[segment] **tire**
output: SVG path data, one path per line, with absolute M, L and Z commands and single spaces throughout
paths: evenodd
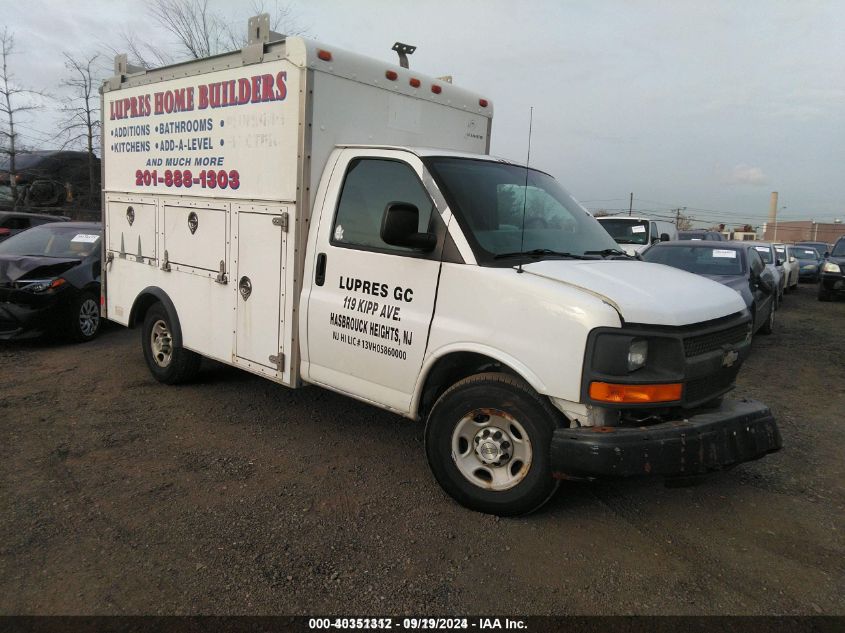
M 765 323 L 761 326 L 760 330 L 761 334 L 768 335 L 772 334 L 774 327 L 775 314 L 774 301 L 770 305 L 770 309 Z
M 83 292 L 71 302 L 67 325 L 67 329 L 70 339 L 76 342 L 87 342 L 94 339 L 99 334 L 102 323 L 100 311 L 100 297 L 92 292 Z
M 173 385 L 190 381 L 197 373 L 200 367 L 202 356 L 182 347 L 176 347 L 172 342 L 172 333 L 176 324 L 171 322 L 171 318 L 161 303 L 155 303 L 148 310 L 145 316 L 142 331 L 141 341 L 145 359 L 148 367 L 154 378 L 162 383 Z
M 820 282 L 818 290 L 818 300 L 822 302 L 827 302 L 832 301 L 833 297 L 832 293 L 824 289 Z
M 431 470 L 444 491 L 459 503 L 472 510 L 503 516 L 523 515 L 537 509 L 552 497 L 560 482 L 552 477 L 550 458 L 551 439 L 560 417 L 550 404 L 521 379 L 503 373 L 482 373 L 461 380 L 446 391 L 436 402 L 428 418 L 425 431 L 426 453 Z M 483 447 L 487 448 L 487 460 L 499 459 L 496 463 L 482 460 Z

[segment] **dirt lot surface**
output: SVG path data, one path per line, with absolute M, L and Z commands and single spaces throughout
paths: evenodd
M 48 343 L 0 346 L 0 614 L 272 614 L 281 613 L 404 614 L 845 614 L 845 302 L 819 304 L 809 286 L 785 298 L 773 336 L 757 338 L 735 394 L 765 401 L 778 417 L 785 450 L 687 488 L 666 488 L 660 481 L 565 483 L 547 507 L 528 518 L 502 520 L 461 509 L 439 490 L 426 465 L 420 425 L 317 388 L 292 391 L 234 369 L 207 362 L 197 384 L 171 388 L 155 383 L 143 363 L 138 332 L 111 327 L 95 342 L 82 346 Z

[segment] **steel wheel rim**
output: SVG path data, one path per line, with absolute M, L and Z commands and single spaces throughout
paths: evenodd
M 488 408 L 475 410 L 466 414 L 457 424 L 451 437 L 452 458 L 458 470 L 463 477 L 476 486 L 487 490 L 502 491 L 515 487 L 528 475 L 532 461 L 533 451 L 527 431 L 517 420 L 505 412 Z
M 98 329 L 100 318 L 99 307 L 94 299 L 88 298 L 81 304 L 78 316 L 78 322 L 81 333 L 86 337 L 90 337 L 94 335 Z
M 172 337 L 170 333 L 166 322 L 162 320 L 157 320 L 152 327 L 150 338 L 150 346 L 154 362 L 160 367 L 164 368 L 168 367 L 171 361 L 173 352 Z

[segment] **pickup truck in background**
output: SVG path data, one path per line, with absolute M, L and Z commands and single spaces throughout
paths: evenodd
M 279 38 L 269 31 L 266 15 L 250 19 L 250 42 L 243 50 L 154 70 L 132 69 L 122 56 L 102 90 L 105 224 L 102 304 L 105 317 L 127 326 L 140 326 L 143 355 L 154 378 L 169 385 L 191 379 L 206 356 L 289 387 L 320 386 L 425 423 L 425 448 L 434 477 L 455 500 L 474 510 L 508 516 L 530 512 L 551 498 L 561 479 L 647 475 L 668 477 L 697 475 L 761 457 L 781 447 L 779 430 L 768 408 L 758 402 L 725 400 L 751 344 L 751 315 L 735 291 L 696 275 L 623 256 L 602 226 L 547 173 L 489 155 L 493 105 L 488 98 L 411 70 L 298 37 Z

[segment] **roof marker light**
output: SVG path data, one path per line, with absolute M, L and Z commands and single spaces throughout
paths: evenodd
M 385 77 L 389 80 L 394 81 L 398 78 L 398 74 L 394 71 L 388 69 L 385 73 Z
M 481 98 L 483 99 L 479 99 L 479 106 L 483 107 L 484 108 L 488 107 L 488 100 Z
M 431 85 L 431 91 L 435 94 L 440 94 L 442 91 L 442 87 L 436 84 Z
M 323 49 L 319 49 L 317 53 L 318 58 L 324 61 L 332 61 L 332 53 L 329 51 Z
M 412 87 L 419 88 L 421 84 L 420 80 L 416 78 L 410 78 L 409 83 Z

